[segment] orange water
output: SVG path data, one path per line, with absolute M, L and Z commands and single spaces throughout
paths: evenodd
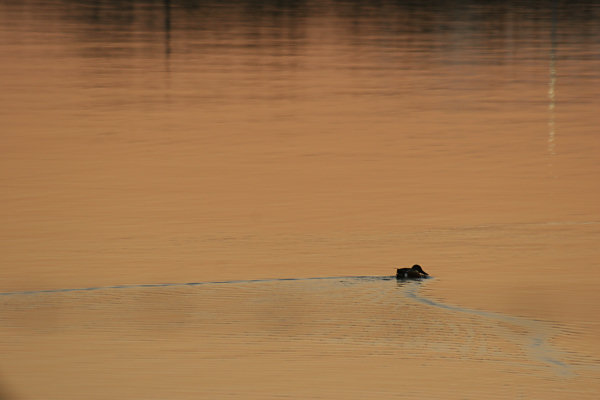
M 0 295 L 0 398 L 368 398 L 504 398 L 597 397 L 599 383 L 599 309 L 600 171 L 598 134 L 600 95 L 599 13 L 594 4 L 494 5 L 476 2 L 403 6 L 390 2 L 247 2 L 103 1 L 94 3 L 32 1 L 0 4 L 0 102 L 1 178 L 0 289 L 2 293 L 125 285 L 316 277 L 392 275 L 395 267 L 420 263 L 435 279 L 399 286 L 393 280 L 369 279 L 277 281 L 189 286 L 107 288 L 101 290 Z

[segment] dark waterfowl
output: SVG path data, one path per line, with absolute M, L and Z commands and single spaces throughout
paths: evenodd
M 430 275 L 424 271 L 420 265 L 413 265 L 413 268 L 401 268 L 397 269 L 396 279 L 418 279 L 425 278 Z

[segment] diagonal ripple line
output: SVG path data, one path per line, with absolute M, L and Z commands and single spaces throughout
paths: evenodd
M 105 286 L 81 288 L 66 288 L 50 289 L 22 291 L 4 292 L 0 292 L 0 296 L 35 295 L 57 293 L 77 292 L 103 290 L 116 289 L 154 288 L 159 287 L 193 286 L 208 285 L 241 284 L 263 283 L 272 282 L 295 281 L 323 280 L 350 279 L 391 280 L 393 276 L 336 276 L 332 277 L 318 277 L 296 278 L 271 278 L 259 279 L 237 280 L 209 281 L 201 282 L 173 283 L 137 284 L 129 284 Z
M 529 342 L 527 348 L 533 358 L 554 368 L 558 375 L 565 376 L 571 376 L 575 375 L 571 367 L 566 363 L 561 361 L 554 356 L 557 352 L 548 342 L 547 339 L 552 328 L 548 327 L 544 322 L 519 317 L 506 315 L 494 312 L 465 308 L 436 301 L 430 299 L 422 296 L 418 293 L 422 282 L 414 282 L 414 285 L 410 285 L 405 289 L 404 294 L 409 298 L 422 304 L 450 311 L 474 315 L 519 326 L 530 332 Z

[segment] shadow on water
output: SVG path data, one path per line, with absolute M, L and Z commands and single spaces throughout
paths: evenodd
M 600 14 L 593 1 L 559 2 L 555 0 L 511 2 L 463 1 L 449 5 L 447 1 L 409 2 L 356 0 L 352 1 L 331 0 L 323 2 L 301 0 L 273 1 L 239 0 L 226 2 L 191 0 L 175 2 L 168 0 L 149 0 L 74 2 L 62 0 L 53 5 L 54 15 L 66 22 L 65 26 L 77 25 L 78 29 L 73 32 L 77 41 L 98 46 L 84 46 L 81 50 L 95 57 L 131 57 L 143 49 L 126 44 L 139 40 L 146 43 L 148 51 L 162 53 L 167 60 L 174 51 L 206 51 L 206 47 L 223 46 L 231 51 L 231 46 L 276 47 L 291 49 L 304 46 L 308 37 L 307 27 L 311 24 L 310 20 L 328 15 L 335 20 L 344 36 L 353 44 L 385 47 L 408 46 L 426 36 L 430 51 L 453 53 L 462 47 L 460 41 L 476 40 L 484 48 L 503 47 L 511 51 L 521 32 L 513 27 L 533 24 L 535 28 L 526 32 L 541 38 L 550 23 L 554 31 L 561 27 L 561 39 L 566 40 L 568 36 L 576 37 L 578 42 L 595 46 L 599 34 L 595 27 Z M 451 46 L 439 39 L 449 35 L 454 36 L 456 42 Z M 232 39 L 242 39 L 243 43 L 231 43 Z M 121 45 L 105 46 L 105 41 Z M 4 7 L 18 7 L 8 4 Z
M 8 390 L 5 384 L 4 385 L 2 381 L 0 381 L 0 400 L 14 400 L 15 398 L 13 394 Z

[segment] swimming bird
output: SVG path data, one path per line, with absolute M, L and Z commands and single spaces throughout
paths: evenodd
M 418 279 L 425 278 L 430 275 L 424 271 L 420 265 L 413 265 L 412 268 L 397 268 L 396 279 Z

